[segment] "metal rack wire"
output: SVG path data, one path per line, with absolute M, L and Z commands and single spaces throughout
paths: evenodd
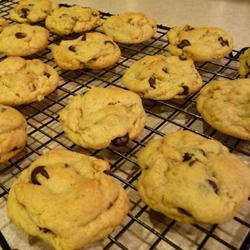
M 65 137 L 58 119 L 58 113 L 66 104 L 69 97 L 83 92 L 93 86 L 101 86 L 105 87 L 114 86 L 122 87 L 120 80 L 125 70 L 137 60 L 147 55 L 166 54 L 167 40 L 165 35 L 169 28 L 158 24 L 156 36 L 148 42 L 137 45 L 121 45 L 122 55 L 119 63 L 110 68 L 98 71 L 83 70 L 73 71 L 61 71 L 55 64 L 48 48 L 36 56 L 43 61 L 51 65 L 59 72 L 61 79 L 58 89 L 47 97 L 40 103 L 32 103 L 18 108 L 25 116 L 29 125 L 28 130 L 29 139 L 26 148 L 19 156 L 5 164 L 0 165 L 0 207 L 5 205 L 9 189 L 15 177 L 36 158 L 47 151 L 56 147 L 62 147 L 72 150 L 82 152 L 107 159 L 111 165 L 111 174 L 122 184 L 129 194 L 131 205 L 131 210 L 123 224 L 108 237 L 102 244 L 102 249 L 141 249 L 159 250 L 172 249 L 205 249 L 209 250 L 220 249 L 245 250 L 250 249 L 250 201 L 246 206 L 233 220 L 222 225 L 194 225 L 182 224 L 161 215 L 148 208 L 140 199 L 136 190 L 136 184 L 140 171 L 136 161 L 137 152 L 153 137 L 161 136 L 174 130 L 187 129 L 206 137 L 212 137 L 218 139 L 232 151 L 245 159 L 250 159 L 250 148 L 248 143 L 220 133 L 205 123 L 195 109 L 197 93 L 183 100 L 157 101 L 144 100 L 143 104 L 148 115 L 148 120 L 143 134 L 120 151 L 112 146 L 106 149 L 94 151 L 83 149 L 75 145 Z M 234 50 L 229 56 L 220 61 L 196 64 L 205 84 L 214 79 L 235 79 L 239 77 L 237 72 L 239 51 Z M 10 223 L 0 218 L 0 244 L 4 250 L 15 248 L 8 240 L 9 227 Z M 8 13 L 17 1 L 0 1 L 0 15 L 8 19 Z M 51 36 L 50 45 L 59 38 Z M 111 14 L 101 13 L 104 19 Z

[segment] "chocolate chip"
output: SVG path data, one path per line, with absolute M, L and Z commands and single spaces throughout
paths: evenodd
M 44 233 L 48 233 L 55 234 L 54 232 L 47 228 L 38 227 L 40 228 L 38 229 Z
M 219 190 L 217 184 L 213 181 L 209 179 L 207 180 L 209 184 L 212 188 L 217 195 Z
M 51 76 L 48 72 L 44 72 L 44 75 L 49 78 Z
M 206 154 L 204 150 L 203 149 L 199 149 L 199 151 L 203 154 L 201 155 L 206 156 Z
M 35 168 L 34 168 L 32 172 L 31 173 L 31 179 L 32 183 L 37 185 L 41 185 L 37 179 L 37 175 L 40 174 L 46 178 L 47 179 L 49 179 L 49 175 L 47 171 L 45 170 L 45 166 L 39 166 Z
M 69 166 L 69 164 L 65 163 L 64 166 L 66 168 L 70 167 Z
M 23 18 L 27 18 L 28 14 L 29 14 L 30 10 L 26 8 L 23 8 L 19 11 L 21 11 L 20 17 Z
M 13 152 L 19 149 L 16 145 L 15 147 L 11 149 L 11 152 Z
M 2 107 L 0 107 L 0 112 L 2 112 L 6 111 L 6 108 Z
M 81 38 L 82 41 L 85 41 L 86 39 L 86 34 L 84 33 Z
M 193 154 L 188 153 L 184 153 L 183 158 L 183 162 L 188 161 L 191 159 L 192 159 L 193 155 Z
M 223 47 L 225 46 L 229 46 L 229 44 L 228 40 L 224 40 L 223 37 L 219 37 L 218 40 Z
M 76 52 L 76 49 L 74 45 L 71 45 L 68 49 L 73 52 Z
M 178 48 L 183 49 L 183 48 L 191 45 L 191 44 L 188 40 L 184 39 L 186 40 L 182 40 L 177 46 Z
M 156 86 L 156 81 L 155 76 L 154 78 L 153 76 L 149 78 L 149 84 L 151 88 L 156 89 L 155 84 Z
M 163 71 L 166 73 L 170 73 L 168 71 L 168 68 L 167 67 L 163 67 L 162 70 Z
M 21 39 L 26 37 L 26 34 L 21 32 L 17 32 L 15 35 L 15 36 L 17 39 Z
M 104 41 L 104 45 L 111 44 L 112 46 L 116 45 L 111 41 L 107 40 L 108 41 Z
M 185 28 L 185 31 L 190 31 L 194 30 L 194 27 L 193 27 L 189 25 L 188 24 Z
M 65 8 L 71 7 L 71 5 L 67 4 L 59 4 L 59 7 L 67 7 Z
M 179 213 L 181 213 L 187 216 L 192 217 L 192 214 L 186 210 L 182 208 L 178 207 L 177 209 Z
M 127 134 L 121 137 L 118 137 L 114 139 L 113 139 L 111 143 L 116 146 L 118 147 L 123 146 L 127 144 L 129 140 L 129 135 Z
M 181 86 L 183 88 L 182 92 L 177 95 L 188 95 L 189 94 L 189 90 L 188 86 L 184 85 L 184 83 L 182 83 Z

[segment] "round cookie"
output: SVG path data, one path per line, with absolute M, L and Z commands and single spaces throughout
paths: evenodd
M 239 71 L 240 77 L 245 78 L 249 78 L 250 76 L 250 48 L 248 48 L 248 49 L 244 51 L 244 53 L 240 55 L 239 60 L 240 64 L 239 67 Z
M 142 131 L 144 127 L 146 119 L 146 115 L 140 98 L 137 94 L 129 91 L 114 87 L 106 88 L 97 87 L 91 89 L 85 94 L 72 97 L 66 107 L 60 112 L 60 119 L 64 131 L 69 138 L 76 144 L 86 148 L 100 149 L 105 148 L 112 144 L 119 147 L 126 145 L 129 141 L 138 137 Z
M 37 159 L 26 169 L 21 174 L 12 186 L 8 198 L 7 204 L 8 214 L 11 220 L 19 227 L 29 234 L 40 238 L 58 250 L 64 250 L 79 249 L 84 246 L 107 237 L 122 221 L 125 217 L 128 211 L 128 198 L 125 191 L 112 177 L 105 174 L 105 170 L 109 169 L 108 162 L 96 158 L 62 149 L 55 149 Z
M 226 147 L 216 140 L 208 139 L 188 131 L 179 131 L 171 133 L 160 139 L 151 140 L 139 154 L 138 158 L 138 162 L 142 170 L 138 183 L 138 190 L 141 197 L 151 208 L 175 220 L 188 223 L 203 223 L 207 224 L 222 223 L 232 218 L 237 212 L 242 204 L 247 201 L 250 193 L 250 169 L 236 156 L 230 153 Z
M 122 14 L 109 17 L 104 21 L 103 26 L 103 31 L 110 37 L 115 41 L 126 44 L 134 44 L 141 43 L 148 40 L 153 37 L 156 32 L 157 28 L 156 21 L 152 18 L 146 17 L 143 13 L 131 12 L 127 12 Z
M 75 6 L 71 6 L 73 7 L 62 7 L 56 10 L 50 15 L 46 18 L 46 23 L 45 21 L 46 26 L 50 31 L 59 35 L 68 35 L 72 33 L 82 33 L 88 31 L 89 31 L 97 27 L 101 24 L 101 21 L 99 11 L 96 10 L 91 8 L 85 7 Z
M 181 99 L 193 93 L 199 89 L 202 84 L 202 80 L 194 65 L 192 60 L 182 60 L 176 56 L 172 56 L 166 57 L 162 55 L 156 55 L 152 56 L 146 56 L 133 64 L 125 73 L 122 78 L 123 84 L 129 89 L 137 93 L 142 97 L 157 100 L 167 100 L 173 98 Z
M 67 70 L 74 70 L 86 68 L 93 69 L 100 69 L 108 67 L 113 65 L 119 60 L 121 53 L 120 49 L 117 44 L 114 43 L 111 38 L 101 33 L 97 32 L 90 32 L 85 34 L 73 40 L 67 40 L 63 41 L 58 45 L 52 45 L 52 53 L 57 64 L 61 68 Z
M 21 23 L 35 23 L 44 20 L 47 16 L 48 15 L 56 9 L 58 8 L 58 5 L 52 1 L 48 0 L 20 0 L 13 10 L 11 10 L 10 14 L 10 18 L 15 21 Z
M 40 101 L 47 95 L 55 90 L 59 81 L 59 77 L 56 71 L 50 66 L 37 59 L 30 60 L 26 60 L 20 57 L 9 57 L 0 62 L 0 73 L 1 77 L 0 84 L 0 103 L 10 105 L 20 105 L 30 103 L 36 101 Z
M 0 34 L 4 28 L 4 27 L 8 26 L 8 24 L 6 20 L 4 18 L 0 17 Z
M 173 55 L 179 56 L 184 59 L 187 58 L 193 59 L 195 61 L 209 61 L 214 59 L 218 59 L 222 58 L 226 56 L 232 51 L 233 47 L 233 40 L 231 36 L 223 30 L 219 28 L 211 27 L 192 27 L 188 25 L 184 25 L 186 26 L 175 27 L 169 30 L 167 34 L 168 39 L 169 43 L 168 47 L 168 51 Z
M 8 56 L 26 56 L 34 54 L 41 51 L 47 47 L 49 34 L 45 28 L 38 26 L 32 26 L 28 24 L 16 24 L 4 28 L 0 35 L 0 52 Z
M 201 91 L 198 97 L 197 102 L 197 108 L 198 112 L 202 115 L 203 119 L 216 129 L 221 132 L 244 140 L 250 140 L 250 79 L 241 79 L 237 80 L 225 80 L 213 81 L 206 85 Z
M 4 162 L 8 160 L 16 155 L 20 152 L 22 151 L 25 146 L 27 138 L 26 127 L 27 129 L 27 124 L 25 119 L 21 113 L 13 108 L 3 105 L 0 104 L 0 163 Z

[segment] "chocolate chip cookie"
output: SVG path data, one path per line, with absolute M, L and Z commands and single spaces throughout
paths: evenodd
M 52 45 L 52 53 L 57 64 L 61 68 L 67 70 L 74 70 L 86 68 L 93 69 L 100 69 L 108 67 L 113 65 L 119 60 L 121 53 L 120 49 L 116 43 L 112 39 L 105 35 L 101 33 L 97 32 L 90 32 L 84 34 L 76 39 L 72 40 L 67 40 L 61 41 L 59 45 Z
M 81 33 L 92 30 L 93 29 L 97 27 L 101 24 L 101 21 L 99 11 L 96 10 L 91 8 L 85 7 L 75 6 L 71 6 L 73 7 L 62 7 L 56 10 L 50 15 L 46 18 L 46 26 L 50 31 L 59 35 L 68 35 L 72 33 Z
M 128 211 L 128 198 L 125 191 L 112 177 L 105 174 L 105 171 L 109 169 L 108 162 L 96 158 L 62 149 L 55 149 L 37 159 L 26 169 L 21 174 L 12 186 L 8 197 L 7 208 L 10 219 L 20 228 L 29 234 L 40 238 L 58 250 L 68 250 L 79 249 L 84 246 L 107 237 L 122 221 L 125 217 Z
M 156 22 L 153 18 L 146 17 L 143 13 L 135 12 L 127 12 L 119 15 L 112 16 L 106 19 L 103 24 L 103 31 L 110 37 L 115 41 L 126 44 L 135 44 L 144 42 L 148 40 L 153 37 L 156 32 L 157 27 Z
M 142 97 L 157 100 L 167 100 L 173 98 L 182 99 L 198 90 L 202 84 L 202 80 L 199 74 L 195 68 L 194 64 L 192 60 L 182 60 L 176 56 L 172 56 L 166 57 L 162 55 L 155 55 L 153 56 L 146 56 L 133 64 L 125 73 L 122 78 L 123 84 L 129 89 L 137 93 Z
M 188 131 L 178 131 L 167 134 L 164 138 L 151 140 L 139 154 L 138 162 L 143 172 L 139 178 L 138 189 L 141 197 L 151 208 L 168 216 L 169 217 L 178 221 L 190 223 L 203 223 L 207 224 L 222 223 L 232 218 L 237 212 L 242 204 L 247 201 L 250 194 L 250 169 L 236 156 L 228 151 L 228 149 L 219 142 L 215 140 L 205 138 Z
M 4 27 L 8 26 L 8 24 L 6 20 L 4 18 L 0 17 L 0 34 L 4 28 Z
M 0 34 L 0 52 L 8 56 L 26 56 L 34 54 L 41 51 L 47 47 L 49 34 L 45 28 L 38 26 L 32 26 L 28 24 L 14 24 L 16 25 L 6 26 Z
M 22 151 L 25 146 L 27 138 L 26 130 L 27 126 L 26 120 L 25 119 L 21 113 L 13 108 L 3 105 L 0 104 L 0 163 L 4 162 L 8 160 L 16 155 L 20 152 Z
M 222 58 L 226 56 L 232 51 L 233 47 L 233 40 L 231 36 L 223 30 L 219 28 L 211 27 L 192 27 L 188 25 L 184 25 L 186 26 L 175 27 L 169 30 L 167 34 L 169 43 L 168 47 L 168 51 L 173 55 L 179 56 L 184 59 L 189 57 L 195 61 L 209 61 L 214 59 L 218 59 Z
M 245 140 L 250 140 L 250 79 L 241 79 L 239 80 L 227 80 L 213 81 L 206 85 L 201 91 L 199 96 L 197 100 L 197 109 L 201 114 L 205 121 L 209 123 L 213 127 L 219 131 L 228 135 Z
M 249 78 L 250 76 L 250 48 L 246 49 L 242 55 L 240 55 L 239 60 L 240 63 L 239 68 L 239 73 L 242 78 Z
M 15 21 L 21 23 L 35 23 L 44 20 L 47 16 L 48 15 L 56 9 L 59 8 L 57 4 L 50 0 L 20 0 L 13 10 L 11 10 L 10 14 L 10 18 Z
M 54 91 L 57 86 L 59 79 L 57 72 L 50 66 L 37 59 L 30 60 L 26 60 L 20 57 L 9 57 L 0 62 L 0 103 L 8 105 L 18 105 L 30 103 L 36 101 L 41 101 L 45 96 Z
M 111 144 L 118 147 L 121 146 L 125 146 L 129 141 L 138 137 L 143 130 L 146 119 L 146 115 L 144 111 L 140 97 L 135 93 L 115 87 L 107 88 L 95 87 L 97 88 L 93 88 L 83 95 L 74 96 L 70 100 L 68 104 L 60 113 L 60 119 L 65 133 L 73 142 L 85 148 L 101 149 L 107 147 Z

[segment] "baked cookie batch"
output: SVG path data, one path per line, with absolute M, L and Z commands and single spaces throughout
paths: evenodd
M 137 61 L 125 71 L 121 81 L 128 90 L 115 87 L 95 87 L 86 92 L 70 98 L 67 105 L 60 113 L 60 121 L 66 136 L 74 143 L 84 148 L 99 149 L 110 147 L 122 148 L 141 135 L 146 123 L 146 116 L 141 98 L 156 100 L 183 99 L 198 92 L 197 110 L 210 125 L 221 132 L 243 140 L 250 140 L 250 79 L 230 80 L 215 80 L 203 86 L 201 77 L 195 67 L 195 61 L 206 61 L 223 58 L 233 50 L 233 38 L 222 29 L 211 27 L 193 27 L 186 25 L 173 28 L 167 32 L 168 46 L 168 54 L 147 56 Z M 6 162 L 24 149 L 27 139 L 27 124 L 22 114 L 10 106 L 16 106 L 39 101 L 56 89 L 59 79 L 57 71 L 33 56 L 48 47 L 49 32 L 61 36 L 59 44 L 53 44 L 50 49 L 57 65 L 63 70 L 75 70 L 84 69 L 97 70 L 112 66 L 118 62 L 122 54 L 119 44 L 136 44 L 148 41 L 156 32 L 157 26 L 155 20 L 141 13 L 129 12 L 109 17 L 102 23 L 99 11 L 88 7 L 72 6 L 61 6 L 49 0 L 21 0 L 10 13 L 10 18 L 19 23 L 10 25 L 1 17 L 0 22 L 0 53 L 6 56 L 0 63 L 0 163 Z M 127 192 L 109 174 L 109 163 L 104 160 L 63 149 L 54 149 L 39 158 L 23 171 L 11 187 L 7 202 L 8 214 L 12 221 L 30 235 L 37 236 L 58 250 L 74 250 L 107 237 L 125 218 L 129 210 L 129 202 Z M 138 155 L 138 163 L 142 172 L 138 182 L 138 191 L 143 201 L 153 209 L 181 222 L 210 224 L 215 223 L 222 223 L 233 218 L 250 194 L 250 168 L 218 141 L 205 138 L 188 131 L 176 131 L 168 134 L 162 138 L 150 140 Z M 250 49 L 240 56 L 239 75 L 248 78 L 250 71 Z M 92 30 L 102 25 L 103 33 Z M 32 55 L 33 59 L 21 58 Z

